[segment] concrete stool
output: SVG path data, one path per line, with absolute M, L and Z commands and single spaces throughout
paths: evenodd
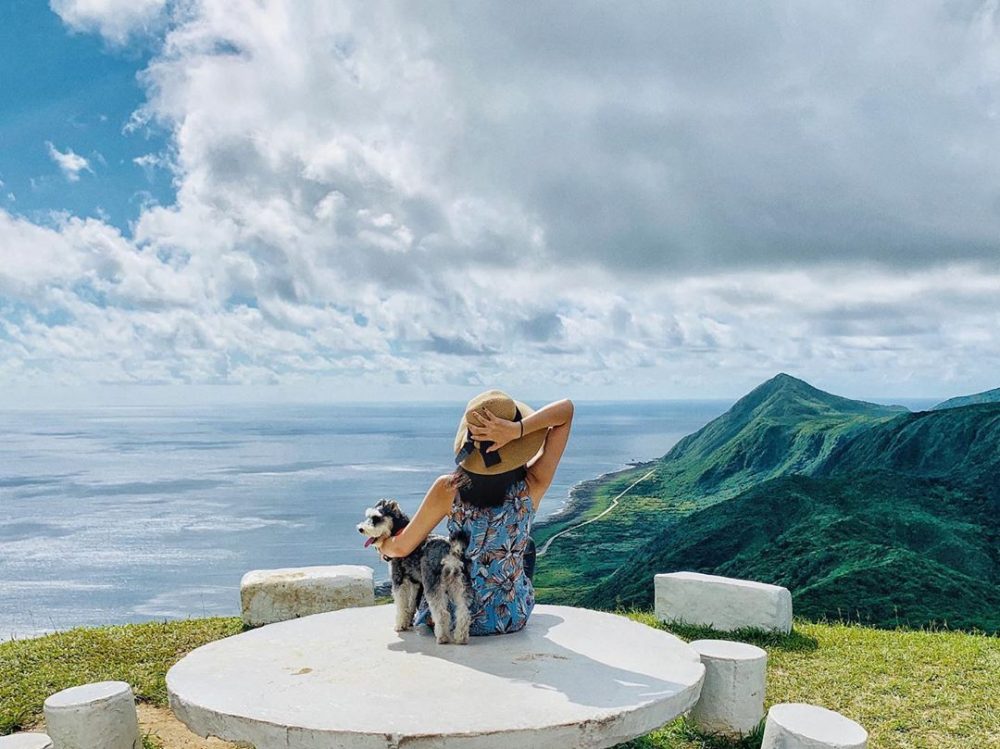
M 767 654 L 765 650 L 750 644 L 721 640 L 695 640 L 688 645 L 700 654 L 706 673 L 699 700 L 693 708 L 691 716 L 698 726 L 708 732 L 721 733 L 733 737 L 749 734 L 764 716 L 764 706 Z
M 28 732 L 23 732 L 0 737 L 0 749 L 53 749 L 53 744 L 48 735 L 42 733 Z
M 748 627 L 784 633 L 790 632 L 792 625 L 792 602 L 790 592 L 784 587 L 751 581 L 692 572 L 676 572 L 655 575 L 655 614 L 662 621 L 678 621 L 686 624 L 708 626 L 721 631 L 729 631 Z
M 866 749 L 868 735 L 865 729 L 857 723 L 836 712 L 818 706 L 800 703 L 780 703 L 772 706 L 768 712 L 761 749 Z
M 257 626 L 350 607 L 373 606 L 374 602 L 373 568 L 367 566 L 351 565 L 335 565 L 250 571 L 241 580 L 242 619 L 249 626 Z
M 44 702 L 43 708 L 48 732 L 56 749 L 141 749 L 142 745 L 133 693 L 128 683 L 120 681 L 104 681 L 68 688 L 49 696 Z

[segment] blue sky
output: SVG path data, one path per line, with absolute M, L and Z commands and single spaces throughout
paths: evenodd
M 0 7 L 0 49 L 4 49 L 2 82 L 0 89 L 0 178 L 4 182 L 0 204 L 5 210 L 44 223 L 48 210 L 66 210 L 76 215 L 100 217 L 123 230 L 136 218 L 144 201 L 173 202 L 170 174 L 162 169 L 144 169 L 132 160 L 165 149 L 167 133 L 148 129 L 122 134 L 132 112 L 144 100 L 144 92 L 134 77 L 149 61 L 152 49 L 140 43 L 113 50 L 99 35 L 73 31 L 44 3 L 28 0 L 10 0 Z M 62 153 L 73 151 L 90 163 L 76 182 L 68 183 L 45 143 L 49 142 Z
M 857 397 L 942 397 L 996 387 L 1000 361 L 1000 30 L 997 3 L 966 0 L 937 6 L 895 1 L 846 7 L 786 2 L 638 5 L 576 4 L 571 24 L 561 3 L 516 8 L 488 2 L 360 5 L 246 0 L 16 0 L 0 8 L 0 384 L 0 403 L 217 399 L 462 399 L 490 386 L 540 397 L 615 398 L 734 397 L 783 370 L 834 392 Z

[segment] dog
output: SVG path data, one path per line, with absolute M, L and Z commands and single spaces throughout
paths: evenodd
M 456 531 L 449 536 L 431 535 L 408 556 L 395 558 L 382 557 L 390 563 L 392 593 L 396 608 L 395 632 L 409 629 L 422 597 L 426 597 L 438 643 L 467 644 L 471 620 L 470 606 L 473 595 L 466 552 L 470 539 L 465 531 Z M 411 520 L 393 499 L 381 499 L 375 506 L 365 511 L 365 520 L 357 525 L 358 531 L 367 537 L 365 547 L 375 545 L 378 550 L 386 539 L 400 532 Z M 455 616 L 453 632 L 449 602 L 454 606 Z

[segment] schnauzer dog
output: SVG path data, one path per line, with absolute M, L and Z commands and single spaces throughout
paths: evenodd
M 382 557 L 390 563 L 392 591 L 397 613 L 395 628 L 397 632 L 409 629 L 422 596 L 426 597 L 438 643 L 467 644 L 471 622 L 470 605 L 473 594 L 469 576 L 469 563 L 465 554 L 470 538 L 464 531 L 456 531 L 449 536 L 431 535 L 408 556 L 395 558 Z M 400 532 L 411 520 L 393 499 L 381 499 L 374 507 L 366 510 L 364 522 L 357 525 L 358 531 L 367 536 L 365 548 L 374 544 L 378 550 L 386 539 Z M 455 617 L 452 633 L 450 604 L 454 607 Z

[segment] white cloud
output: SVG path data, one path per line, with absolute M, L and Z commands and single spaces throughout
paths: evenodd
M 167 5 L 167 0 L 50 0 L 50 6 L 68 26 L 79 31 L 93 31 L 99 33 L 112 45 L 124 45 L 133 33 L 150 28 L 159 17 Z
M 154 170 L 157 169 L 171 169 L 171 164 L 166 154 L 148 153 L 132 159 L 132 162 L 141 168 L 148 179 L 152 179 Z
M 49 154 L 52 159 L 59 167 L 68 181 L 73 182 L 78 181 L 80 172 L 85 170 L 93 172 L 87 159 L 68 149 L 64 152 L 59 151 L 50 141 L 45 141 Z
M 363 387 L 494 384 L 532 389 L 540 384 L 611 394 L 686 395 L 727 393 L 784 369 L 842 391 L 860 379 L 888 392 L 901 382 L 912 392 L 954 392 L 986 381 L 1000 364 L 1000 265 L 996 262 L 995 131 L 984 119 L 991 109 L 993 18 L 983 14 L 938 18 L 938 11 L 891 3 L 882 19 L 842 11 L 704 6 L 666 7 L 643 19 L 626 9 L 585 4 L 571 29 L 541 6 L 515 11 L 494 5 L 274 3 L 202 0 L 187 3 L 140 79 L 149 96 L 127 129 L 154 122 L 172 132 L 171 153 L 138 157 L 136 165 L 173 171 L 178 196 L 174 205 L 146 204 L 128 236 L 97 220 L 62 216 L 47 228 L 0 213 L 0 245 L 14 260 L 0 267 L 0 382 L 321 383 L 345 398 Z M 847 55 L 844 39 L 860 42 L 867 56 Z M 106 16 L 87 5 L 96 29 Z

